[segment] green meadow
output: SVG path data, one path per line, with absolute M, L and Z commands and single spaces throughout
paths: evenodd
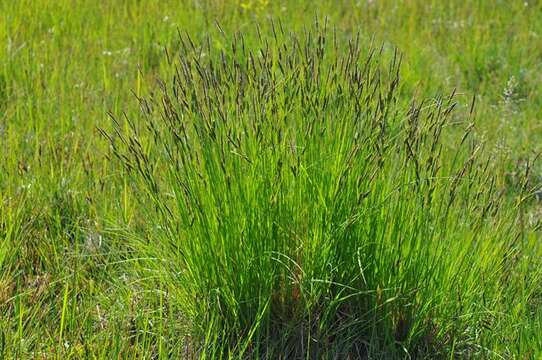
M 471 359 L 536 359 L 542 357 L 542 170 L 540 159 L 542 133 L 542 5 L 537 1 L 325 0 L 198 0 L 170 1 L 0 0 L 0 359 Z

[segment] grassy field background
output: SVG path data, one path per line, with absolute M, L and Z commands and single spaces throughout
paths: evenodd
M 468 119 L 472 97 L 476 97 L 473 136 L 485 145 L 485 156 L 496 185 L 489 190 L 474 181 L 483 193 L 502 195 L 502 210 L 480 229 L 480 241 L 469 233 L 470 225 L 461 224 L 462 213 L 470 217 L 469 204 L 478 204 L 474 193 L 465 190 L 463 201 L 454 208 L 449 227 L 458 231 L 439 235 L 449 248 L 445 268 L 432 282 L 433 293 L 414 296 L 391 310 L 387 323 L 353 340 L 359 352 L 350 344 L 349 357 L 441 357 L 534 358 L 542 355 L 542 279 L 538 224 L 541 214 L 537 184 L 541 181 L 540 167 L 533 160 L 541 149 L 542 127 L 542 7 L 537 1 L 263 1 L 88 1 L 2 0 L 0 10 L 0 358 L 84 358 L 255 357 L 265 333 L 258 333 L 260 314 L 273 318 L 260 308 L 251 313 L 240 297 L 236 306 L 244 323 L 216 325 L 221 312 L 192 292 L 202 289 L 182 284 L 183 261 L 175 262 L 170 249 L 156 244 L 167 237 L 159 227 L 165 225 L 155 210 L 152 199 L 143 194 L 113 155 L 109 142 L 98 130 L 113 131 L 109 112 L 136 120 L 142 118 L 136 96 L 145 96 L 158 88 L 156 77 L 171 78 L 171 70 L 164 49 L 179 49 L 179 30 L 199 42 L 210 35 L 212 48 L 227 51 L 234 32 L 243 32 L 248 48 L 259 48 L 257 23 L 264 39 L 273 37 L 270 19 L 279 20 L 286 31 L 301 33 L 318 19 L 335 29 L 340 42 L 361 33 L 362 52 L 372 44 L 384 44 L 384 57 L 390 60 L 395 45 L 403 55 L 397 99 L 398 108 L 407 108 L 413 96 L 424 98 L 457 91 L 454 119 Z M 404 339 L 391 339 L 404 320 L 394 312 L 414 304 L 409 312 L 415 332 Z M 369 291 L 381 292 L 396 274 L 376 267 Z M 240 344 L 226 345 L 232 329 L 239 330 Z M 441 156 L 445 165 L 457 150 L 451 146 Z M 255 284 L 245 284 L 243 289 L 232 289 L 232 294 L 244 294 Z M 316 355 L 300 350 L 304 358 L 333 356 L 324 352 Z M 215 313 L 197 326 L 192 323 L 204 313 Z M 405 211 L 421 211 L 404 198 Z M 384 292 L 385 301 L 394 304 L 395 294 Z M 293 208 L 304 201 L 288 194 Z M 311 336 L 301 332 L 299 343 Z M 276 348 L 290 349 L 279 341 Z M 385 174 L 396 176 L 391 167 Z M 233 282 L 234 274 L 223 275 Z M 458 137 L 451 133 L 449 143 Z

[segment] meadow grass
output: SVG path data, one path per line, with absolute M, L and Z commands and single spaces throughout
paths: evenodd
M 539 151 L 541 7 L 534 2 L 263 1 L 148 1 L 142 2 L 0 1 L 0 358 L 192 358 L 374 358 L 437 357 L 536 358 L 542 351 L 538 186 L 540 176 L 535 153 Z

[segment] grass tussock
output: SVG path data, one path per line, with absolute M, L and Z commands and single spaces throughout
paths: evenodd
M 520 179 L 519 202 L 502 195 L 490 157 L 475 130 L 474 99 L 468 112 L 456 113 L 456 93 L 403 101 L 400 52 L 387 46 L 364 46 L 358 35 L 348 40 L 320 24 L 302 33 L 292 33 L 276 22 L 267 35 L 259 34 L 258 46 L 247 46 L 241 33 L 230 36 L 220 29 L 222 50 L 217 50 L 213 38 L 198 44 L 187 35 L 180 35 L 175 51 L 166 52 L 169 76 L 159 79 L 155 92 L 139 97 L 140 115 L 114 117 L 114 131 L 105 132 L 118 161 L 124 165 L 139 200 L 146 205 L 148 239 L 133 244 L 138 253 L 160 261 L 155 267 L 168 290 L 167 301 L 175 303 L 188 326 L 184 335 L 185 357 L 294 358 L 434 357 L 447 354 L 468 357 L 492 354 L 484 345 L 515 308 L 517 317 L 529 316 L 530 295 L 509 300 L 521 287 L 517 274 L 533 260 L 520 254 L 528 240 L 521 225 L 522 204 L 531 189 Z M 518 342 L 522 330 L 505 335 Z

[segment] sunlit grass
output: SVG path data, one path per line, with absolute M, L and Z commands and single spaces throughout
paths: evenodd
M 538 164 L 531 161 L 540 149 L 540 63 L 541 5 L 535 2 L 347 1 L 123 1 L 22 1 L 0 1 L 0 353 L 7 357 L 188 357 L 207 353 L 207 357 L 296 353 L 310 356 L 328 346 L 334 353 L 365 351 L 399 357 L 417 353 L 465 356 L 536 358 L 542 348 L 538 226 L 540 211 L 536 193 L 540 178 Z M 224 51 L 226 67 L 246 58 L 232 55 L 233 34 L 243 34 L 247 52 L 268 46 L 273 65 L 246 72 L 277 88 L 276 98 L 251 83 L 245 100 L 259 98 L 266 107 L 264 144 L 254 134 L 242 139 L 241 148 L 221 147 L 189 137 L 208 165 L 188 161 L 195 198 L 185 199 L 176 181 L 178 157 L 166 161 L 159 150 L 174 145 L 173 125 L 154 118 L 145 123 L 136 97 L 160 96 L 159 76 L 171 92 L 174 73 L 164 49 L 178 64 L 177 51 L 182 47 L 178 30 L 189 35 L 197 47 L 211 39 L 201 66 L 208 71 L 208 57 L 221 64 L 220 51 Z M 389 146 L 379 167 L 369 161 L 376 151 L 370 136 L 363 141 L 350 168 L 345 165 L 354 145 L 349 137 L 355 100 L 335 94 L 338 83 L 346 89 L 348 71 L 323 86 L 310 85 L 309 99 L 290 91 L 308 79 L 290 68 L 282 80 L 270 18 L 280 19 L 288 46 L 290 31 L 302 38 L 304 29 L 327 17 L 330 30 L 336 28 L 338 48 L 334 50 L 329 34 L 323 70 L 349 54 L 348 40 L 360 32 L 360 60 L 384 43 L 384 53 L 374 59 L 388 66 L 397 47 L 404 58 L 399 69 L 400 85 L 385 104 L 396 113 L 383 138 Z M 109 112 L 118 120 L 121 133 L 132 138 L 123 111 L 141 132 L 145 155 L 158 161 L 150 177 L 158 182 L 161 190 L 155 194 L 114 159 L 108 142 L 96 128 L 113 133 Z M 216 103 L 196 102 L 184 116 L 197 125 L 201 117 L 234 119 L 238 81 L 206 85 Z M 303 125 L 316 121 L 317 109 L 329 120 L 332 114 L 341 125 L 343 136 L 335 136 L 330 125 L 320 138 L 271 120 L 275 117 Z M 434 132 L 424 114 L 442 120 L 441 154 L 429 151 Z M 421 106 L 420 133 L 406 134 L 411 99 Z M 192 218 L 193 227 L 185 227 L 184 201 L 198 201 L 205 216 Z M 419 186 L 413 158 L 430 159 L 439 159 L 438 169 L 418 164 L 420 179 L 436 178 Z M 146 132 L 144 124 L 154 124 L 168 142 L 151 146 L 155 134 Z M 236 124 L 248 124 L 254 111 L 246 104 Z M 374 179 L 362 177 L 363 192 L 358 186 L 358 176 L 368 169 L 379 170 Z M 475 160 L 455 184 L 454 180 L 475 150 Z M 381 84 L 372 86 L 386 90 L 394 76 L 384 76 Z M 447 206 L 451 185 L 458 187 L 447 213 Z M 456 104 L 445 120 L 437 112 Z M 317 48 L 311 46 L 301 59 L 310 60 Z M 165 217 L 155 206 L 167 206 L 173 213 Z M 408 150 L 419 136 L 420 152 Z M 476 96 L 474 115 L 470 114 L 471 99 Z M 270 137 L 282 128 L 282 140 Z M 225 162 L 227 177 L 219 164 L 223 156 Z M 205 81 L 194 79 L 201 92 Z M 273 153 L 266 144 L 280 144 Z M 374 64 L 385 75 L 389 68 Z M 200 246 L 206 238 L 213 246 Z M 299 59 L 299 70 L 308 65 Z M 379 102 L 372 97 L 368 108 Z M 215 129 L 222 137 L 226 128 Z

